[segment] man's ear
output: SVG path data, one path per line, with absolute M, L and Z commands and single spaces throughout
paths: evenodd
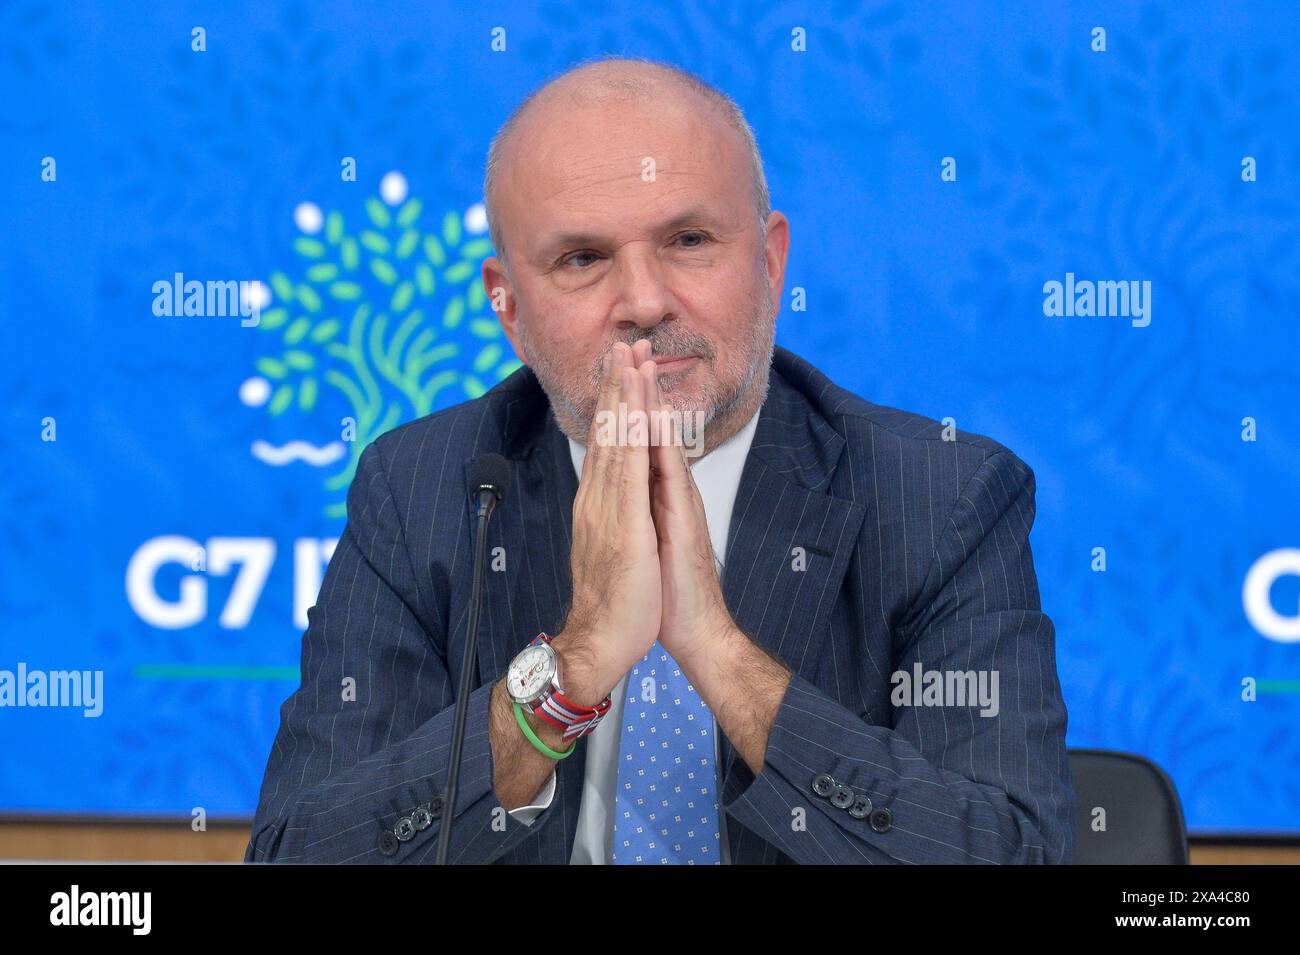
M 786 217 L 778 211 L 774 211 L 769 214 L 764 237 L 768 279 L 774 305 L 774 314 L 779 314 L 790 240 L 789 223 Z
M 489 303 L 495 314 L 519 361 L 528 364 L 518 332 L 518 319 L 515 299 L 511 282 L 504 265 L 498 257 L 492 256 L 484 261 L 482 267 L 482 279 Z

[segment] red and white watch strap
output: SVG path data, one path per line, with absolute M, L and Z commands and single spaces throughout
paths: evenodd
M 611 707 L 611 699 L 608 695 L 594 707 L 582 706 L 569 699 L 552 683 L 550 691 L 533 706 L 534 714 L 563 731 L 562 738 L 566 741 L 586 735 L 593 731 Z M 543 643 L 550 644 L 552 637 L 542 632 L 528 644 L 533 646 Z

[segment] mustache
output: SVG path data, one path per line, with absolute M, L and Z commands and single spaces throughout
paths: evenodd
M 620 336 L 610 343 L 596 358 L 589 373 L 591 382 L 598 385 L 600 381 L 600 371 L 602 363 L 615 343 L 622 341 L 630 347 L 642 340 L 650 340 L 652 355 L 695 355 L 709 362 L 715 357 L 716 351 L 711 341 L 705 336 L 690 332 L 673 331 L 665 332 L 656 330 L 646 334 L 634 334 L 630 336 Z

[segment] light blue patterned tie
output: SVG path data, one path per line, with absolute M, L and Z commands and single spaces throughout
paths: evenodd
M 622 723 L 611 862 L 615 864 L 720 864 L 720 838 L 714 755 L 714 720 L 711 712 L 664 647 L 657 640 L 645 658 L 629 671 Z

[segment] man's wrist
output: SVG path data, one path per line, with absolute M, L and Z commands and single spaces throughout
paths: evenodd
M 608 696 L 616 681 L 610 681 L 600 673 L 596 651 L 589 638 L 579 632 L 566 631 L 552 638 L 551 645 L 559 660 L 560 685 L 565 696 L 575 704 L 586 707 L 595 707 Z
M 577 740 L 563 740 L 563 730 L 538 716 L 529 706 L 521 707 L 526 722 L 539 739 L 549 748 L 557 752 L 566 752 Z
M 520 707 L 525 721 L 540 740 L 550 748 L 558 752 L 569 749 L 569 743 L 563 740 L 562 735 L 563 731 L 537 716 L 532 707 L 526 705 Z M 523 737 L 513 713 L 514 702 L 507 689 L 506 679 L 502 678 L 497 684 L 503 712 L 510 715 L 501 717 L 503 729 L 513 735 Z M 527 747 L 532 748 L 530 742 Z

